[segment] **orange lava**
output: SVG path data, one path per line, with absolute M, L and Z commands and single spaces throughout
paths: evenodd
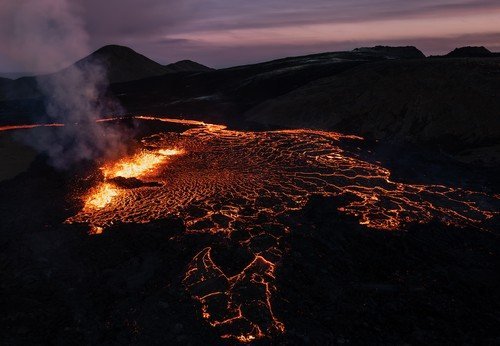
M 245 343 L 283 333 L 285 328 L 273 306 L 273 294 L 278 288 L 274 285 L 276 268 L 287 250 L 286 241 L 290 229 L 285 220 L 291 211 L 302 209 L 313 195 L 338 198 L 339 204 L 338 210 L 357 219 L 360 224 L 369 228 L 389 231 L 401 229 L 412 223 L 426 223 L 434 221 L 458 227 L 468 226 L 482 229 L 486 221 L 499 213 L 499 197 L 478 192 L 440 185 L 407 184 L 391 180 L 391 172 L 379 164 L 363 160 L 355 152 L 345 149 L 344 142 L 355 143 L 363 138 L 325 131 L 297 130 L 258 132 L 231 131 L 224 126 L 196 121 L 147 117 L 137 117 L 145 121 L 162 121 L 193 126 L 182 134 L 169 132 L 157 134 L 143 139 L 142 143 L 147 150 L 135 156 L 104 165 L 102 170 L 108 180 L 116 176 L 146 178 L 159 184 L 126 189 L 115 187 L 119 191 L 115 196 L 91 199 L 96 206 L 105 203 L 103 208 L 85 208 L 67 221 L 71 223 L 84 223 L 103 228 L 116 222 L 135 223 L 146 223 L 159 218 L 175 215 L 183 219 L 187 233 L 217 234 L 227 237 L 227 241 L 249 253 L 251 260 L 239 273 L 233 275 L 214 260 L 212 247 L 208 247 L 197 254 L 189 264 L 183 281 L 186 288 L 200 308 L 200 316 L 223 337 Z M 176 154 L 175 161 L 165 167 L 166 159 Z
M 189 267 L 184 279 L 184 283 L 192 293 L 194 298 L 201 304 L 202 316 L 211 326 L 220 329 L 222 338 L 234 338 L 242 342 L 249 342 L 277 332 L 284 332 L 285 327 L 273 313 L 271 302 L 272 293 L 277 289 L 271 283 L 275 278 L 275 264 L 258 255 L 238 274 L 228 277 L 215 263 L 211 257 L 211 248 L 206 248 L 196 255 Z M 254 315 L 259 315 L 259 324 L 247 316 L 249 311 Z M 234 330 L 238 331 L 235 335 Z
M 125 178 L 141 178 L 153 175 L 156 169 L 167 161 L 169 157 L 183 154 L 183 150 L 173 149 L 162 149 L 152 152 L 142 151 L 130 157 L 124 158 L 114 163 L 105 164 L 101 169 L 105 178 L 105 181 L 92 190 L 85 199 L 85 203 L 83 211 L 91 213 L 94 211 L 103 209 L 107 206 L 117 197 L 124 192 L 120 188 L 109 182 L 108 179 L 120 177 Z M 101 229 L 98 233 L 91 231 L 91 234 L 101 234 L 104 228 L 92 225 L 92 229 Z
M 49 123 L 47 124 L 30 124 L 10 125 L 0 126 L 0 132 L 5 131 L 19 130 L 26 129 L 30 129 L 44 127 L 64 127 L 67 125 L 63 123 Z M 126 119 L 125 117 L 110 117 L 108 118 L 98 119 L 94 122 L 99 123 L 112 122 L 117 120 Z
M 89 235 L 98 235 L 103 233 L 103 228 L 98 226 L 91 226 L 89 231 Z
M 96 188 L 91 192 L 87 198 L 84 206 L 84 210 L 91 212 L 94 210 L 98 210 L 103 208 L 110 204 L 115 197 L 119 195 L 119 190 L 110 183 L 103 183 Z
M 25 129 L 30 129 L 42 127 L 63 127 L 66 125 L 62 124 L 55 123 L 51 124 L 32 124 L 20 125 L 16 125 L 0 126 L 0 132 L 3 131 L 7 131 Z
M 129 158 L 125 158 L 117 162 L 110 165 L 104 165 L 101 169 L 106 179 L 107 178 L 115 177 L 132 178 L 137 178 L 153 174 L 156 168 L 166 162 L 169 156 L 181 155 L 182 151 L 175 149 L 161 149 L 154 152 L 143 151 Z

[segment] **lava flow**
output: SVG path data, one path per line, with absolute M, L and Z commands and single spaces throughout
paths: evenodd
M 274 284 L 277 266 L 287 248 L 286 243 L 290 228 L 285 219 L 290 211 L 302 209 L 313 194 L 337 198 L 341 204 L 338 210 L 357 219 L 361 225 L 378 230 L 398 230 L 411 223 L 427 223 L 433 220 L 457 227 L 468 226 L 482 228 L 486 220 L 498 214 L 499 202 L 498 196 L 439 185 L 404 184 L 390 180 L 390 171 L 378 164 L 367 162 L 345 148 L 344 142 L 360 142 L 363 138 L 324 131 L 296 130 L 261 132 L 230 131 L 221 125 L 206 124 L 202 122 L 148 117 L 137 117 L 144 121 L 159 121 L 179 123 L 192 127 L 183 133 L 165 132 L 143 138 L 142 143 L 145 149 L 134 157 L 105 165 L 101 168 L 106 180 L 86 197 L 85 206 L 80 213 L 69 219 L 69 223 L 87 223 L 99 232 L 115 222 L 132 223 L 146 223 L 156 219 L 174 215 L 183 219 L 187 233 L 216 234 L 227 239 L 228 243 L 240 248 L 250 259 L 240 272 L 232 272 L 218 261 L 210 245 L 194 256 L 182 281 L 200 308 L 200 317 L 216 329 L 221 337 L 246 342 L 282 333 L 285 328 L 273 306 L 273 294 L 277 288 Z M 123 187 L 115 181 L 119 177 L 146 180 Z M 176 161 L 169 162 L 173 154 Z

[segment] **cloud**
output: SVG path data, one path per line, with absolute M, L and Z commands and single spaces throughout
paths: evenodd
M 186 24 L 192 16 L 196 14 L 198 1 L 192 0 L 146 0 L 142 1 L 132 0 L 75 0 L 84 11 L 85 27 L 90 36 L 92 45 L 102 45 L 108 43 L 118 43 L 140 41 L 149 41 L 166 34 L 174 27 L 182 23 Z
M 296 0 L 256 0 L 252 1 L 238 0 L 205 0 L 205 10 L 191 20 L 189 27 L 183 28 L 184 32 L 207 30 L 223 30 L 251 28 L 268 28 L 295 25 L 305 25 L 331 23 L 354 23 L 367 21 L 455 15 L 467 15 L 473 13 L 495 10 L 500 10 L 500 2 L 492 0 L 473 1 L 441 0 L 430 2 L 419 1 L 383 0 L 314 0 L 310 1 Z

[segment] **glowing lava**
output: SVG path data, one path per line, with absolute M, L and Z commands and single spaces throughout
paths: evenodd
M 215 263 L 211 257 L 211 248 L 206 248 L 196 255 L 191 263 L 185 276 L 184 282 L 195 298 L 201 305 L 202 316 L 211 326 L 220 329 L 222 338 L 234 338 L 241 342 L 249 342 L 267 335 L 284 332 L 285 328 L 273 313 L 271 302 L 272 293 L 277 289 L 271 283 L 275 278 L 275 264 L 258 255 L 238 274 L 228 277 Z M 259 324 L 252 320 L 248 315 L 259 316 Z
M 183 154 L 183 150 L 173 149 L 161 149 L 153 152 L 142 151 L 130 157 L 122 159 L 114 163 L 104 165 L 101 169 L 105 178 L 105 181 L 92 190 L 85 199 L 84 212 L 91 212 L 102 209 L 109 205 L 113 200 L 124 191 L 108 180 L 119 177 L 124 178 L 136 178 L 149 176 L 153 175 L 156 169 L 163 164 L 172 156 Z M 99 229 L 99 232 L 89 232 L 92 234 L 101 234 L 104 228 L 91 224 L 91 229 Z
M 119 177 L 128 178 L 137 178 L 153 174 L 155 169 L 167 161 L 168 157 L 181 154 L 182 150 L 172 149 L 161 149 L 154 152 L 149 152 L 143 151 L 130 158 L 125 158 L 117 162 L 110 165 L 106 165 L 101 168 L 105 178 Z
M 98 198 L 90 196 L 86 204 L 98 207 L 86 208 L 67 221 L 73 223 L 84 223 L 103 228 L 116 222 L 133 223 L 146 223 L 159 218 L 175 215 L 184 221 L 187 233 L 217 234 L 228 239 L 226 243 L 243 250 L 250 258 L 246 266 L 235 274 L 216 261 L 212 245 L 197 253 L 188 265 L 183 282 L 200 309 L 200 316 L 219 332 L 219 336 L 242 342 L 249 342 L 281 333 L 286 329 L 272 305 L 276 269 L 287 248 L 287 237 L 291 226 L 285 221 L 291 210 L 301 210 L 313 194 L 337 198 L 340 212 L 351 216 L 365 227 L 382 230 L 399 230 L 411 223 L 426 223 L 434 221 L 457 227 L 474 227 L 482 230 L 487 221 L 500 212 L 499 196 L 440 185 L 407 184 L 391 180 L 391 172 L 379 164 L 364 160 L 354 151 L 347 149 L 363 138 L 324 131 L 296 130 L 261 132 L 230 131 L 224 126 L 188 120 L 137 117 L 145 121 L 160 121 L 184 124 L 193 127 L 181 134 L 170 132 L 161 133 L 142 139 L 145 150 L 134 156 L 104 165 L 102 170 L 109 185 L 115 177 L 132 178 L 153 178 L 159 184 L 122 189 L 116 186 L 98 187 L 103 196 Z M 161 169 L 172 155 L 177 155 L 176 161 L 165 169 Z
M 32 124 L 20 125 L 16 125 L 0 126 L 0 131 L 9 131 L 13 130 L 30 129 L 42 127 L 63 127 L 66 125 L 57 123 L 53 123 L 51 124 Z
M 107 206 L 115 197 L 119 195 L 119 190 L 110 183 L 103 183 L 94 190 L 90 194 L 85 203 L 84 210 L 91 212 L 91 211 L 101 209 Z

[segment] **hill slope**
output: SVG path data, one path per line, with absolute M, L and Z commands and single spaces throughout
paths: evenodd
M 464 161 L 480 160 L 486 163 L 496 164 L 500 163 L 500 98 L 500 58 L 467 60 L 458 59 L 434 60 L 388 61 L 366 64 L 338 75 L 316 81 L 275 99 L 267 101 L 247 112 L 246 118 L 252 121 L 280 126 L 326 128 L 366 135 L 379 139 L 410 142 L 425 145 L 438 143 L 441 149 L 460 155 Z
M 170 72 L 192 72 L 207 71 L 214 70 L 211 68 L 206 66 L 190 60 L 183 60 L 175 63 L 169 64 L 165 66 L 169 71 Z
M 478 47 L 474 47 L 468 46 L 466 47 L 462 47 L 454 49 L 453 51 L 445 55 L 445 57 L 452 58 L 477 57 L 488 57 L 493 56 L 493 53 L 484 47 L 482 46 Z

